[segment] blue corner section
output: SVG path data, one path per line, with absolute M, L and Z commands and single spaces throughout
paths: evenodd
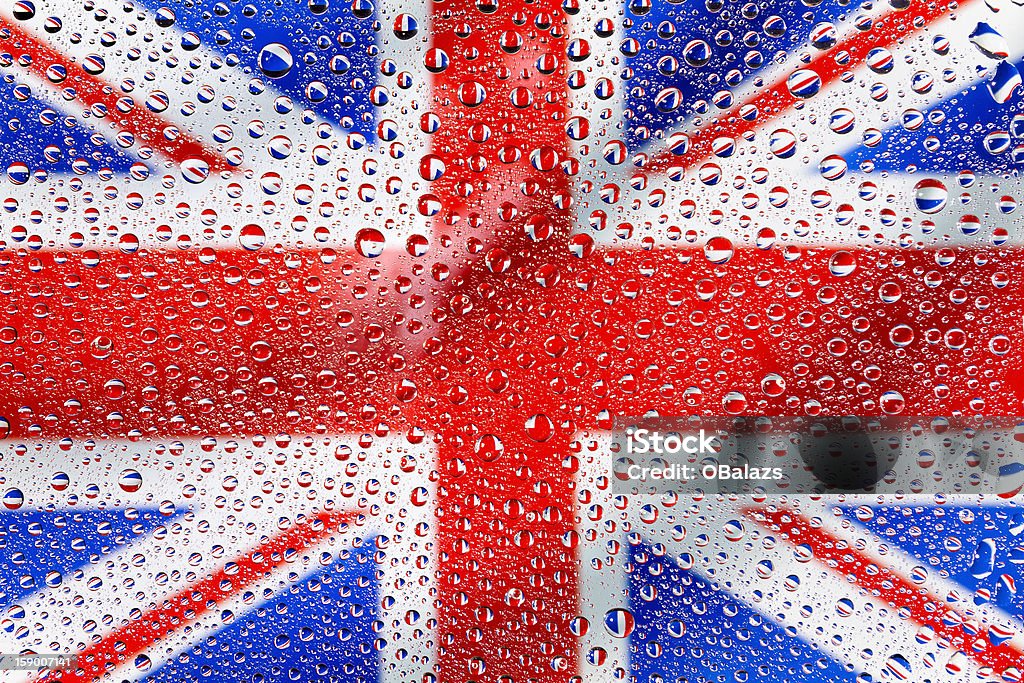
M 74 572 L 120 550 L 135 539 L 146 535 L 173 519 L 155 510 L 138 510 L 129 514 L 123 509 L 77 511 L 64 509 L 57 511 L 0 511 L 0 610 L 10 606 L 30 593 L 60 585 Z
M 856 675 L 805 641 L 789 633 L 775 621 L 736 599 L 696 573 L 682 569 L 669 557 L 657 557 L 650 546 L 641 544 L 631 549 L 632 570 L 629 575 L 630 610 L 635 618 L 635 627 L 630 644 L 632 681 L 731 681 L 760 680 L 778 683 L 856 683 Z
M 343 681 L 347 683 L 375 683 L 379 677 L 379 662 L 374 625 L 379 598 L 373 542 L 367 541 L 362 548 L 341 552 L 334 563 L 268 598 L 260 596 L 251 610 L 237 614 L 221 613 L 226 625 L 141 679 L 144 683 L 175 683 L 198 681 L 205 683 L 288 683 L 296 681 Z M 143 671 L 149 664 L 147 659 L 136 663 Z
M 971 170 L 978 174 L 993 175 L 1024 170 L 1024 154 L 1015 153 L 1014 148 L 1023 143 L 1013 122 L 1014 115 L 1024 113 L 1024 98 L 1019 91 L 1005 104 L 997 103 L 990 94 L 985 81 L 977 81 L 968 88 L 929 107 L 929 112 L 942 112 L 945 119 L 934 123 L 926 117 L 920 129 L 910 131 L 898 124 L 883 131 L 880 142 L 872 147 L 861 145 L 844 154 L 851 168 L 863 168 L 864 162 L 870 162 L 875 172 L 903 173 L 912 170 L 925 173 L 956 173 L 962 170 Z M 1005 136 L 1003 143 L 990 141 L 987 149 L 985 137 L 992 133 Z M 1024 61 L 1015 65 L 1024 70 Z
M 921 563 L 913 578 L 923 581 L 932 573 L 955 582 L 965 589 L 965 594 L 979 604 L 993 602 L 1018 619 L 1024 621 L 1024 596 L 1020 587 L 1024 577 L 1024 510 L 1010 505 L 978 506 L 936 505 L 908 505 L 845 507 L 844 513 L 886 542 L 898 547 Z
M 142 0 L 141 4 L 157 15 L 158 23 L 167 34 L 182 36 L 192 32 L 202 45 L 223 55 L 227 65 L 245 69 L 266 88 L 291 98 L 296 112 L 310 107 L 322 118 L 348 130 L 370 136 L 374 129 L 374 108 L 370 102 L 370 91 L 379 77 L 377 34 L 373 28 L 378 19 L 371 2 L 359 3 L 369 11 L 356 16 L 349 0 L 255 0 L 245 3 L 216 0 Z M 275 48 L 263 53 L 265 47 L 276 45 L 287 47 L 287 53 Z M 270 67 L 272 77 L 260 68 Z M 179 54 L 189 54 L 179 48 Z
M 67 117 L 36 97 L 30 88 L 24 85 L 0 81 L 0 172 L 5 170 L 13 163 L 24 163 L 30 171 L 42 170 L 48 173 L 71 173 L 73 161 L 76 172 L 85 174 L 106 168 L 114 172 L 123 172 L 129 169 L 134 159 L 76 119 L 71 126 Z
M 694 106 L 705 106 L 711 112 L 724 110 L 739 102 L 733 93 L 744 87 L 771 62 L 778 51 L 788 52 L 805 47 L 812 35 L 824 46 L 834 39 L 827 27 L 849 12 L 849 6 L 833 0 L 825 0 L 814 7 L 812 20 L 805 4 L 788 0 L 774 0 L 745 6 L 717 1 L 684 3 L 638 0 L 627 0 L 623 20 L 623 34 L 638 43 L 639 53 L 632 56 L 628 43 L 624 44 L 627 67 L 633 74 L 619 86 L 625 88 L 627 143 L 632 150 L 642 147 L 645 142 L 685 122 L 699 111 Z

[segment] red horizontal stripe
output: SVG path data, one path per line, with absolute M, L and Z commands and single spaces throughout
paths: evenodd
M 1024 252 L 1016 249 L 956 249 L 952 265 L 938 266 L 934 250 L 858 250 L 853 274 L 835 278 L 828 267 L 835 249 L 805 248 L 792 252 L 738 249 L 728 264 L 711 264 L 699 250 L 597 251 L 582 261 L 568 254 L 553 262 L 547 288 L 538 283 L 538 266 L 522 270 L 520 257 L 482 286 L 457 290 L 417 309 L 413 296 L 428 298 L 437 281 L 420 276 L 407 292 L 402 281 L 374 270 L 377 262 L 349 254 L 326 260 L 318 251 L 272 252 L 219 251 L 209 260 L 197 252 L 99 253 L 95 265 L 83 254 L 50 252 L 7 254 L 0 266 L 0 376 L 5 385 L 0 410 L 17 439 L 80 437 L 375 431 L 381 425 L 450 426 L 463 401 L 458 387 L 484 386 L 469 402 L 488 401 L 573 417 L 580 429 L 601 426 L 601 413 L 630 414 L 657 406 L 663 414 L 720 413 L 727 392 L 743 391 L 751 414 L 801 414 L 817 401 L 823 414 L 879 414 L 878 399 L 885 390 L 899 390 L 906 400 L 905 414 L 1018 415 L 1024 398 L 1022 371 L 1024 287 L 1013 275 L 1024 267 Z M 772 371 L 788 384 L 783 396 L 766 396 L 760 382 Z M 913 334 L 904 348 L 893 345 L 900 332 Z M 885 304 L 881 294 L 899 291 L 898 300 Z M 417 321 L 435 326 L 413 334 Z

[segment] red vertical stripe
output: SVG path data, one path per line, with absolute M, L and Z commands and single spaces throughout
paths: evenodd
M 479 256 L 459 272 L 443 306 L 450 317 L 441 335 L 449 351 L 430 363 L 455 373 L 439 389 L 446 392 L 462 386 L 472 399 L 442 414 L 440 463 L 438 539 L 440 574 L 438 665 L 442 682 L 528 680 L 544 683 L 568 680 L 577 670 L 577 646 L 567 624 L 578 611 L 576 554 L 569 539 L 573 526 L 573 470 L 562 465 L 572 433 L 566 430 L 541 442 L 525 434 L 525 426 L 532 413 L 557 413 L 544 388 L 533 386 L 521 400 L 511 402 L 490 390 L 481 363 L 506 367 L 511 385 L 530 385 L 536 369 L 512 362 L 519 350 L 508 348 L 506 334 L 493 328 L 494 319 L 507 313 L 504 295 L 517 296 L 502 273 L 529 272 L 563 256 L 571 221 L 568 178 L 558 166 L 570 153 L 565 133 L 567 17 L 556 0 L 539 0 L 530 4 L 459 0 L 433 4 L 432 47 L 446 51 L 452 65 L 434 78 L 432 109 L 442 121 L 432 140 L 433 152 L 444 159 L 449 173 L 429 189 L 444 207 L 434 226 L 435 234 L 455 234 L 460 250 L 479 240 Z M 487 95 L 478 106 L 466 106 L 466 92 L 475 82 Z M 501 439 L 503 453 L 492 461 L 483 456 L 492 440 L 488 433 Z M 526 222 L 540 225 L 539 241 L 528 241 Z M 539 59 L 553 59 L 554 71 L 543 74 L 537 64 Z M 523 350 L 534 354 L 538 340 L 524 340 Z M 467 366 L 465 352 L 480 359 Z

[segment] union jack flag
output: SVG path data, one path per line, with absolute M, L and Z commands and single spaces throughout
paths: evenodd
M 4 680 L 489 681 L 1019 681 L 1024 661 L 1017 586 L 1024 519 L 1009 496 L 627 496 L 613 493 L 610 436 L 617 417 L 651 415 L 1018 415 L 1023 401 L 1018 198 L 1024 139 L 1020 78 L 1024 8 L 1012 1 L 848 3 L 489 0 L 434 2 L 16 0 L 0 8 L 2 218 L 0 450 L 0 652 L 74 655 L 68 667 L 3 673 Z M 923 457 L 920 477 L 940 476 Z

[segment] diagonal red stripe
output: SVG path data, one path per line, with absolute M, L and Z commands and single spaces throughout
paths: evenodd
M 130 109 L 122 111 L 122 98 L 115 86 L 96 76 L 89 74 L 78 63 L 57 51 L 28 31 L 0 16 L 0 29 L 8 35 L 0 38 L 0 44 L 18 58 L 27 57 L 30 61 L 28 68 L 33 74 L 57 91 L 69 88 L 74 90 L 78 104 L 87 110 L 100 104 L 106 111 L 103 121 L 118 129 L 133 133 L 139 140 L 167 158 L 179 164 L 191 159 L 198 159 L 208 163 L 211 172 L 234 170 L 221 155 L 205 146 L 185 130 L 146 108 L 145 104 L 135 101 Z M 52 84 L 45 73 L 51 65 L 60 65 L 67 70 L 67 78 L 59 84 Z
M 167 597 L 156 607 L 108 634 L 95 644 L 76 654 L 75 668 L 45 674 L 39 683 L 87 683 L 128 662 L 160 640 L 192 623 L 264 577 L 273 569 L 291 560 L 290 553 L 300 552 L 337 531 L 340 525 L 352 522 L 356 517 L 355 513 L 340 511 L 324 511 L 310 518 L 297 522 L 287 530 L 263 542 L 249 553 L 234 559 L 200 582 L 176 594 Z
M 736 139 L 757 130 L 801 105 L 802 101 L 787 89 L 786 78 L 781 78 L 768 88 L 760 89 L 748 99 L 734 106 L 712 122 L 690 133 L 690 146 L 686 153 L 678 156 L 667 149 L 658 153 L 644 166 L 653 172 L 664 172 L 673 167 L 688 167 L 707 160 L 713 156 L 712 146 L 715 139 L 723 137 Z M 821 78 L 821 88 L 825 89 L 839 81 L 843 75 L 863 64 L 869 51 L 877 47 L 890 47 L 929 25 L 951 9 L 950 4 L 925 0 L 913 0 L 907 9 L 890 11 L 874 21 L 870 29 L 854 34 L 800 68 L 814 71 Z M 752 121 L 740 117 L 740 109 L 751 106 L 757 109 L 757 115 Z M 841 63 L 836 56 L 845 52 L 849 57 Z M 961 8 L 973 0 L 967 1 L 954 6 Z
M 984 630 L 971 636 L 963 628 L 952 625 L 942 618 L 953 611 L 945 605 L 943 599 L 914 584 L 888 567 L 881 566 L 863 552 L 829 533 L 794 510 L 780 506 L 767 506 L 762 508 L 747 508 L 745 513 L 764 528 L 781 535 L 792 545 L 805 545 L 811 549 L 815 558 L 837 576 L 847 577 L 877 599 L 907 611 L 911 620 L 918 625 L 931 627 L 938 638 L 947 641 L 953 650 L 961 650 L 981 667 L 990 667 L 999 675 L 1010 669 L 1024 670 L 1024 653 L 1009 642 L 995 644 Z

